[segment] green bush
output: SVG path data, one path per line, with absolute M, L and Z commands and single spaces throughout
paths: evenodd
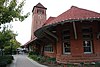
M 37 61 L 37 55 L 29 55 L 30 58 L 36 61 Z
M 33 51 L 31 51 L 27 54 L 29 55 L 33 55 Z
M 30 58 L 40 63 L 48 62 L 49 63 L 54 63 L 52 64 L 56 63 L 56 58 L 52 58 L 39 55 L 33 55 L 33 52 L 30 52 L 29 55 Z
M 100 62 L 96 62 L 95 67 L 100 67 Z
M 37 52 L 30 51 L 28 55 L 39 55 L 39 53 Z
M 56 63 L 56 58 L 49 58 L 51 57 L 47 58 L 47 62 L 52 63 Z
M 7 63 L 6 61 L 1 61 L 0 59 L 0 67 L 6 67 Z
M 42 63 L 46 61 L 45 59 L 46 58 L 40 55 L 29 55 L 30 58 L 38 62 Z
M 0 67 L 6 67 L 6 65 L 12 63 L 12 60 L 14 60 L 13 56 L 0 56 Z
M 12 59 L 8 59 L 6 60 L 7 64 L 11 64 L 12 63 Z
M 42 63 L 46 61 L 45 57 L 43 56 L 38 56 L 37 59 L 40 63 Z

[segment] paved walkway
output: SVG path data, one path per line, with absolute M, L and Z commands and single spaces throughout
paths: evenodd
M 27 55 L 14 55 L 14 59 L 15 59 L 11 65 L 7 66 L 8 67 L 48 67 L 43 65 L 42 65 L 36 62 L 31 59 L 28 58 Z

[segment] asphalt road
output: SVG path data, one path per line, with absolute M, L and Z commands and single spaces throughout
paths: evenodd
M 36 62 L 31 59 L 28 58 L 27 55 L 14 55 L 14 59 L 13 63 L 7 66 L 8 67 L 48 67 L 43 65 L 42 65 Z

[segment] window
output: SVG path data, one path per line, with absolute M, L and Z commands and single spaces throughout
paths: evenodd
M 56 33 L 56 29 L 54 27 L 53 30 L 50 31 L 56 36 L 57 34 Z
M 83 39 L 87 39 L 91 40 L 93 38 L 92 29 L 91 27 L 87 27 L 83 26 L 82 29 L 82 33 Z
M 47 44 L 49 45 L 45 45 L 44 50 L 45 51 L 49 52 L 53 52 L 53 45 L 51 44 Z
M 87 40 L 83 41 L 83 43 L 84 53 L 89 54 L 87 53 L 92 53 L 92 41 L 88 41 Z
M 92 34 L 88 33 L 84 33 L 83 35 L 83 39 L 92 39 Z
M 44 11 L 39 9 L 37 11 L 38 14 L 44 14 Z
M 63 35 L 63 40 L 69 40 L 70 38 L 70 36 L 69 35 L 65 35 L 64 37 Z
M 88 27 L 83 27 L 82 30 L 82 32 L 87 33 L 93 32 L 92 31 L 92 29 Z
M 71 53 L 70 46 L 70 42 L 64 42 L 63 45 L 63 53 L 66 54 L 70 54 Z
M 68 28 L 67 30 L 63 30 L 63 34 L 70 34 L 70 30 Z
M 70 48 L 71 50 L 70 45 L 70 31 L 69 27 L 67 28 L 62 31 L 63 43 L 63 54 L 70 54 L 71 53 Z
M 70 38 L 70 30 L 68 29 L 66 29 L 62 31 L 62 33 L 63 41 L 71 39 Z

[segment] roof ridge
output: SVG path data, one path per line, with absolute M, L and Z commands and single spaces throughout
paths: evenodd
M 41 7 L 45 8 L 39 1 L 38 5 L 37 3 L 35 7 Z
M 84 10 L 96 13 L 100 14 L 100 13 L 92 10 L 90 10 L 83 8 L 75 6 L 71 6 L 70 10 L 71 9 L 75 8 L 73 9 L 77 8 L 76 9 Z M 66 12 L 66 11 L 65 10 L 65 12 Z

